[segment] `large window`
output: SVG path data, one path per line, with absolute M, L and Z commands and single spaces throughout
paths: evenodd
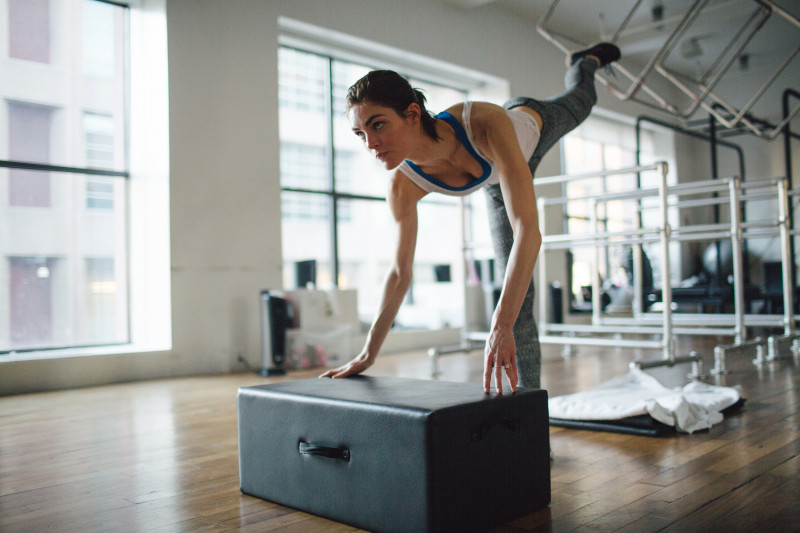
M 126 62 L 127 9 L 119 4 L 94 0 L 0 0 L 0 11 L 7 13 L 0 20 L 9 25 L 0 32 L 8 37 L 7 55 L 0 62 L 0 168 L 0 353 L 129 342 L 127 229 Z
M 297 287 L 296 264 L 316 261 L 316 286 L 358 289 L 359 313 L 366 322 L 372 318 L 380 301 L 382 283 L 391 261 L 394 244 L 393 222 L 384 200 L 389 175 L 353 135 L 344 108 L 347 88 L 370 70 L 369 66 L 283 46 L 279 52 L 280 114 L 282 206 L 282 232 L 285 287 Z M 460 200 L 431 194 L 421 202 L 419 210 L 419 232 L 413 285 L 395 323 L 397 327 L 431 328 L 463 325 L 463 274 Z M 466 92 L 410 76 L 411 84 L 425 91 L 429 109 L 438 111 L 466 98 Z M 449 277 L 435 274 L 450 271 Z
M 633 125 L 598 116 L 592 116 L 567 136 L 562 143 L 565 174 L 576 175 L 629 168 L 637 165 L 637 142 Z M 564 194 L 572 200 L 565 207 L 566 232 L 574 235 L 595 233 L 591 224 L 593 203 L 585 198 L 608 193 L 632 191 L 641 188 L 657 187 L 658 176 L 654 173 L 626 173 L 567 182 Z M 637 217 L 641 216 L 643 225 L 647 227 L 656 224 L 657 212 L 653 209 L 657 204 L 652 198 L 637 201 L 627 200 L 597 203 L 597 220 L 600 232 L 618 232 L 637 228 Z M 575 246 L 568 252 L 570 305 L 572 311 L 591 311 L 592 266 L 595 259 L 594 248 L 590 246 Z M 602 287 L 607 294 L 613 294 L 619 289 L 629 290 L 632 253 L 630 243 L 601 247 L 600 261 L 597 267 Z M 672 157 L 669 151 L 657 158 L 653 131 L 642 130 L 638 147 L 641 165 Z M 644 251 L 648 263 L 645 284 L 653 283 L 650 268 L 657 272 L 659 255 L 655 247 L 645 246 Z

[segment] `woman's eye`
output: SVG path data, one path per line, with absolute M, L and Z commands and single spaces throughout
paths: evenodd
M 383 127 L 384 123 L 382 122 L 377 122 L 374 124 L 374 128 L 377 130 L 381 129 Z

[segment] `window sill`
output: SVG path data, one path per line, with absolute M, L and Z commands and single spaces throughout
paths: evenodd
M 98 356 L 131 355 L 158 352 L 165 352 L 171 349 L 170 345 L 158 346 L 146 346 L 131 344 L 122 344 L 120 345 L 112 345 L 70 348 L 51 350 L 16 352 L 12 352 L 0 355 L 0 366 L 4 363 L 59 359 Z

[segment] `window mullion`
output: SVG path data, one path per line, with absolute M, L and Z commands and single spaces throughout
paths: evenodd
M 326 116 L 328 120 L 328 148 L 327 152 L 328 156 L 328 168 L 330 180 L 330 201 L 332 222 L 330 226 L 331 236 L 331 256 L 332 282 L 334 287 L 338 287 L 339 283 L 339 257 L 338 234 L 338 206 L 335 167 L 334 119 L 333 114 L 334 104 L 333 100 L 334 96 L 333 83 L 333 59 L 329 57 L 326 84 L 327 93 L 328 97 L 326 101 Z

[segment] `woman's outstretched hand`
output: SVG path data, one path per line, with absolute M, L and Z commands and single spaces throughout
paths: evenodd
M 319 376 L 321 378 L 329 377 L 334 378 L 342 378 L 359 374 L 369 368 L 373 363 L 364 351 L 348 363 L 335 369 L 331 369 Z
M 501 329 L 495 328 L 491 332 L 485 346 L 484 363 L 484 392 L 489 393 L 492 375 L 494 375 L 497 392 L 502 394 L 502 379 L 504 370 L 512 392 L 516 392 L 518 377 L 516 358 L 516 346 L 511 329 Z

